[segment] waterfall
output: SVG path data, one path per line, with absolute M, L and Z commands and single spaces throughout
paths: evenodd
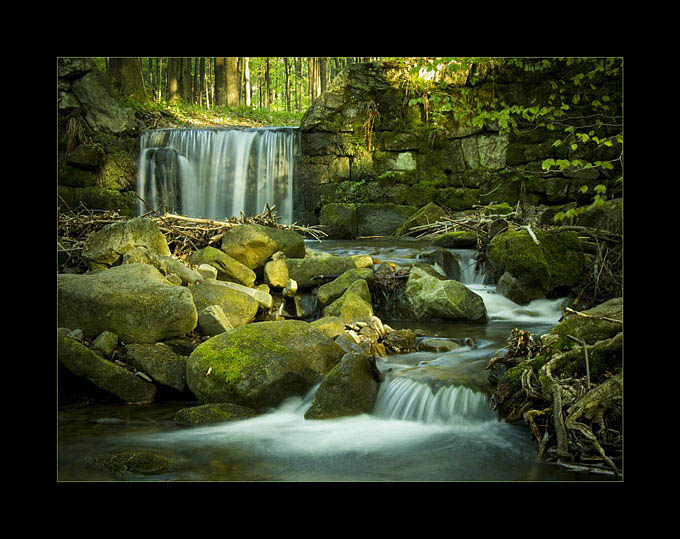
M 488 275 L 483 267 L 480 272 L 476 271 L 477 258 L 478 252 L 476 249 L 451 249 L 450 251 L 458 257 L 460 268 L 460 282 L 464 284 L 488 284 Z
M 293 180 L 295 155 L 298 150 L 298 128 L 285 128 L 223 129 L 161 129 L 143 132 L 140 138 L 140 150 L 137 192 L 149 205 L 162 212 L 167 207 L 168 211 L 193 217 L 216 219 L 225 219 L 243 213 L 248 216 L 261 213 L 267 203 L 275 208 L 283 223 L 292 223 Z M 140 215 L 149 209 L 140 201 L 138 207 Z
M 434 390 L 427 384 L 416 381 L 403 376 L 398 376 L 384 380 L 380 387 L 373 413 L 378 417 L 431 423 L 448 424 L 466 422 L 478 422 L 493 419 L 494 415 L 489 409 L 488 396 L 463 386 L 442 386 Z

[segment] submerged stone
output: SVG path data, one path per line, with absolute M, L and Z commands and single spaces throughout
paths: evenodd
M 260 415 L 257 411 L 250 408 L 230 403 L 209 403 L 203 405 L 182 409 L 177 412 L 173 420 L 175 424 L 187 426 L 211 424 L 246 419 Z

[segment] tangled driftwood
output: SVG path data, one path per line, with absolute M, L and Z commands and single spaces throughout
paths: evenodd
M 327 234 L 315 226 L 302 226 L 295 224 L 281 224 L 274 208 L 267 205 L 261 214 L 247 217 L 242 213 L 239 218 L 234 217 L 224 221 L 196 218 L 167 213 L 161 214 L 152 209 L 142 216 L 153 220 L 165 236 L 173 256 L 183 259 L 192 252 L 207 246 L 218 244 L 226 231 L 240 224 L 255 224 L 297 232 L 306 237 L 319 240 Z M 62 201 L 67 211 L 59 211 L 57 215 L 57 251 L 62 260 L 61 265 L 65 267 L 74 267 L 79 265 L 82 248 L 89 235 L 109 224 L 130 219 L 110 210 L 90 210 L 82 204 L 73 210 Z

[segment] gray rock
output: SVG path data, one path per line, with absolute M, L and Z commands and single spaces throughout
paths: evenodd
M 233 328 L 221 307 L 218 305 L 211 305 L 198 312 L 198 323 L 202 334 L 212 337 Z
M 404 292 L 404 296 L 411 309 L 416 320 L 432 318 L 439 318 L 452 320 L 486 321 L 486 310 L 482 298 L 457 281 L 451 280 L 441 280 L 431 276 L 419 268 L 412 267 Z
M 98 351 L 106 358 L 110 358 L 113 352 L 116 348 L 118 344 L 118 336 L 114 333 L 108 331 L 104 331 L 99 334 L 93 343 L 93 348 Z
M 128 344 L 125 348 L 126 356 L 125 360 L 128 364 L 150 376 L 155 381 L 181 392 L 186 391 L 186 358 L 175 354 L 169 346 L 161 343 L 153 344 Z
M 154 385 L 144 381 L 130 371 L 102 358 L 97 354 L 74 339 L 67 336 L 69 329 L 59 328 L 57 332 L 57 352 L 59 362 L 72 373 L 87 380 L 94 385 L 118 397 L 125 402 L 133 404 L 148 403 L 153 401 L 157 389 Z
M 343 356 L 341 360 L 325 377 L 317 390 L 312 404 L 305 414 L 305 419 L 326 419 L 370 413 L 373 409 L 378 393 L 379 385 L 369 359 L 362 354 L 348 353 Z

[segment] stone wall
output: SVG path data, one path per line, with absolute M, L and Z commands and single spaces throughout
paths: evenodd
M 114 92 L 106 75 L 97 69 L 93 60 L 89 58 L 59 58 L 57 62 L 58 120 L 58 160 L 57 177 L 58 205 L 64 209 L 65 204 L 74 209 L 82 203 L 89 209 L 101 209 L 118 210 L 121 215 L 134 215 L 137 203 L 134 191 L 136 186 L 139 145 L 138 135 L 144 127 L 131 108 L 123 107 Z
M 305 114 L 301 123 L 301 154 L 296 165 L 295 219 L 306 224 L 319 223 L 320 209 L 328 203 L 360 204 L 375 203 L 421 207 L 432 201 L 454 211 L 469 209 L 478 204 L 508 203 L 514 206 L 519 200 L 534 205 L 560 205 L 591 200 L 594 185 L 608 182 L 618 171 L 587 170 L 553 174 L 549 177 L 534 174 L 541 171 L 541 162 L 547 158 L 611 159 L 621 151 L 619 145 L 599 151 L 599 155 L 588 155 L 552 145 L 559 134 L 543 128 L 528 129 L 518 134 L 503 135 L 497 126 L 487 124 L 478 128 L 462 127 L 451 121 L 440 129 L 434 129 L 431 122 L 427 122 L 422 107 L 408 105 L 409 97 L 400 82 L 398 64 L 393 61 L 349 65 Z M 492 93 L 509 102 L 527 105 L 546 101 L 549 90 L 549 80 L 570 75 L 559 64 L 556 69 L 538 74 L 521 71 L 487 74 L 471 88 L 480 98 Z M 610 81 L 614 91 L 620 93 L 620 81 Z M 586 196 L 578 191 L 584 184 L 591 188 Z

